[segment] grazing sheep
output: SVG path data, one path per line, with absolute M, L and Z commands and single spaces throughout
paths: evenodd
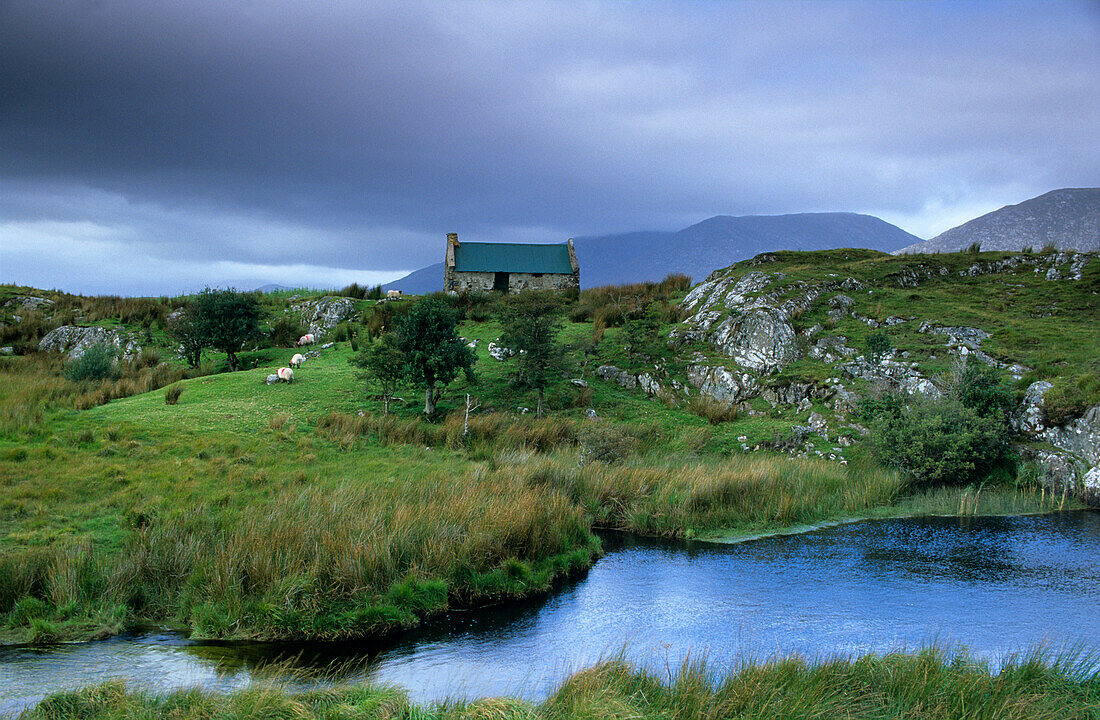
M 280 380 L 288 383 L 293 381 L 294 375 L 293 370 L 288 367 L 282 367 L 277 370 L 277 374 Z
M 305 358 L 301 353 L 294 354 L 289 363 L 292 368 L 298 368 L 304 362 Z
M 299 339 L 298 344 L 300 346 L 314 344 L 315 340 L 314 334 L 311 333 L 304 335 Z

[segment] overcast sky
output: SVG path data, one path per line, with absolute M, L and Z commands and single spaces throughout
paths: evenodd
M 971 3 L 740 3 L 240 2 L 0 0 L 0 281 L 86 293 L 169 294 L 229 283 L 243 289 L 269 283 L 326 287 L 385 281 L 442 259 L 446 231 L 470 240 L 563 242 L 567 237 L 639 230 L 676 230 L 716 214 L 852 211 L 875 214 L 925 239 L 989 210 L 1061 187 L 1100 186 L 1100 4 L 1095 2 Z

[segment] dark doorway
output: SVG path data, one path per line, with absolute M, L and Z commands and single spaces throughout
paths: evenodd
M 494 284 L 493 289 L 497 291 L 507 292 L 509 288 L 509 273 L 505 272 L 496 272 L 494 278 Z

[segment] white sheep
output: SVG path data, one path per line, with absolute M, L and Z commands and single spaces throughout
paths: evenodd
M 294 378 L 294 374 L 292 369 L 288 367 L 282 367 L 277 370 L 277 374 L 280 380 L 287 383 L 292 382 Z
M 290 360 L 289 365 L 293 368 L 298 368 L 304 362 L 305 358 L 302 354 L 296 352 Z
M 299 346 L 314 344 L 315 340 L 314 334 L 310 333 L 302 336 L 301 337 L 298 342 Z

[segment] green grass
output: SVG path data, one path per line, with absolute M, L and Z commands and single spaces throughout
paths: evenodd
M 53 694 L 22 715 L 23 720 L 111 720 L 172 717 L 180 720 L 290 718 L 333 720 L 367 718 L 422 720 L 622 718 L 636 720 L 743 718 L 765 720 L 789 718 L 845 718 L 873 720 L 1084 720 L 1100 716 L 1100 675 L 1095 658 L 1033 654 L 1009 660 L 998 672 L 964 655 L 949 656 L 933 648 L 917 652 L 809 662 L 796 656 L 722 671 L 697 658 L 660 674 L 641 669 L 617 658 L 574 673 L 543 702 L 532 703 L 506 697 L 449 701 L 427 706 L 412 705 L 401 690 L 369 685 L 348 685 L 296 693 L 272 685 L 257 685 L 225 695 L 194 689 L 158 694 L 128 688 L 118 680 L 79 690 Z
M 591 563 L 600 550 L 591 528 L 608 527 L 669 537 L 740 537 L 849 518 L 925 514 L 1030 513 L 1077 505 L 1026 487 L 953 488 L 909 495 L 904 478 L 870 463 L 859 443 L 842 451 L 849 464 L 743 451 L 787 434 L 809 414 L 753 401 L 754 412 L 725 413 L 641 394 L 595 378 L 595 367 L 608 363 L 643 372 L 661 361 L 673 378 L 684 369 L 676 357 L 630 358 L 617 344 L 620 328 L 606 328 L 599 356 L 586 366 L 577 347 L 594 332 L 593 322 L 566 322 L 560 339 L 568 346 L 565 372 L 546 392 L 551 417 L 537 423 L 521 409 L 535 407 L 535 393 L 511 387 L 512 362 L 492 360 L 486 349 L 500 329 L 492 320 L 463 322 L 459 333 L 480 342 L 477 382 L 455 381 L 439 406 L 445 418 L 431 424 L 420 417 L 421 393 L 402 387 L 391 417 L 383 419 L 377 387 L 357 377 L 347 341 L 306 362 L 290 384 L 264 385 L 265 376 L 289 361 L 294 349 L 264 348 L 240 354 L 248 370 L 182 379 L 178 404 L 165 404 L 164 388 L 142 393 L 138 371 L 114 383 L 138 393 L 75 410 L 104 387 L 68 382 L 59 359 L 42 356 L 0 357 L 0 640 L 41 642 L 102 636 L 146 620 L 174 624 L 201 636 L 235 638 L 334 638 L 374 635 L 413 625 L 448 607 L 493 602 L 546 591 L 557 579 Z M 1070 283 L 1047 283 L 1028 271 L 1016 275 L 929 281 L 914 289 L 886 288 L 856 296 L 858 310 L 867 315 L 926 314 L 942 324 L 974 324 L 994 332 L 986 348 L 1072 378 L 1096 359 L 1095 299 Z M 909 264 L 932 260 L 840 252 L 786 255 L 761 269 L 786 272 L 789 280 L 820 278 L 831 271 L 873 283 Z M 177 305 L 166 299 L 97 299 L 44 293 L 105 322 L 114 312 L 147 319 Z M 914 321 L 891 330 L 895 346 L 909 349 L 929 374 L 945 367 L 941 337 L 917 334 Z M 771 382 L 829 377 L 836 370 L 804 359 Z M 833 443 L 813 435 L 817 449 L 832 454 L 837 431 L 859 437 L 826 403 L 812 404 L 830 420 Z M 835 329 L 857 347 L 868 326 L 847 317 Z M 594 444 L 613 447 L 620 463 L 583 462 Z M 479 406 L 464 438 L 462 409 L 467 392 Z M 824 297 L 799 323 L 825 317 Z M 41 292 L 0 286 L 0 297 Z M 1053 302 L 1060 310 L 1049 318 L 1030 318 Z M 975 257 L 933 259 L 964 268 Z M 1009 314 L 1003 294 L 1011 290 L 1019 313 Z M 583 375 L 591 387 L 578 389 L 568 380 Z M 597 424 L 585 419 L 587 407 L 602 416 Z M 154 342 L 166 342 L 160 328 L 153 327 Z M 169 346 L 153 347 L 170 359 Z M 1031 348 L 1032 331 L 1043 345 Z

